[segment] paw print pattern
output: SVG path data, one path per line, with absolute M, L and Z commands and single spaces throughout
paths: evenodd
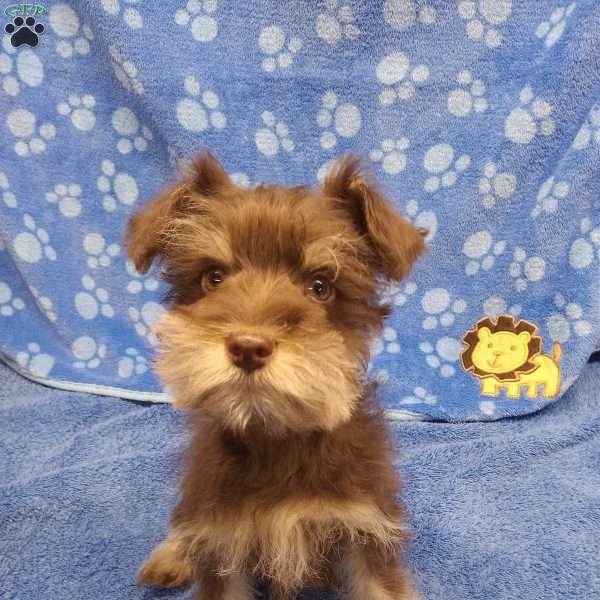
M 16 48 L 24 44 L 35 48 L 39 42 L 39 36 L 44 33 L 45 29 L 44 24 L 36 23 L 34 16 L 29 16 L 24 19 L 20 16 L 16 16 L 12 22 L 5 25 L 5 32 L 11 36 L 10 39 L 11 45 Z
M 471 235 L 464 241 L 462 252 L 469 259 L 464 270 L 467 275 L 475 275 L 481 269 L 489 272 L 495 263 L 496 258 L 502 254 L 506 248 L 506 241 L 501 241 L 494 243 L 492 235 L 489 231 L 482 230 Z
M 481 40 L 490 48 L 498 48 L 502 43 L 503 38 L 501 32 L 496 28 L 505 22 L 511 14 L 512 10 L 512 0 L 480 0 L 476 2 L 473 0 L 465 0 L 458 3 L 458 11 L 461 18 L 466 21 L 466 32 L 468 37 L 473 40 L 477 41 Z
M 425 388 L 419 386 L 414 388 L 413 395 L 405 396 L 399 400 L 399 404 L 404 405 L 415 405 L 420 404 L 433 405 L 437 404 L 437 396 L 434 395 L 428 392 Z
M 15 153 L 21 157 L 26 157 L 32 154 L 39 154 L 45 151 L 47 147 L 46 142 L 54 139 L 56 134 L 56 128 L 52 123 L 47 122 L 38 127 L 36 115 L 25 109 L 17 109 L 8 113 L 7 124 L 9 129 L 14 137 L 18 139 L 14 146 Z
M 231 181 L 238 187 L 246 188 L 250 188 L 250 180 L 248 175 L 242 172 L 235 172 L 230 175 Z
M 127 285 L 127 291 L 131 294 L 137 294 L 145 290 L 150 291 L 154 291 L 158 289 L 159 283 L 157 279 L 150 273 L 144 275 L 137 272 L 134 265 L 131 261 L 127 261 L 125 266 L 128 275 L 132 278 Z
M 417 284 L 411 281 L 408 281 L 401 284 L 395 283 L 389 284 L 382 292 L 381 296 L 384 303 L 388 303 L 397 306 L 401 306 L 405 305 L 409 298 L 415 294 L 418 288 Z
M 138 198 L 139 193 L 137 184 L 134 178 L 126 173 L 117 173 L 116 168 L 113 162 L 109 160 L 103 160 L 101 164 L 102 175 L 97 178 L 97 189 L 105 194 L 102 199 L 103 208 L 108 212 L 112 212 L 116 210 L 117 206 L 117 201 L 127 206 L 134 204 Z
M 148 363 L 146 358 L 139 353 L 137 349 L 130 347 L 125 350 L 126 355 L 119 360 L 117 367 L 117 371 L 120 378 L 130 378 L 133 374 L 140 375 L 148 371 Z
M 569 263 L 572 268 L 579 270 L 588 268 L 594 262 L 596 257 L 600 262 L 600 224 L 592 229 L 592 223 L 590 219 L 586 217 L 580 221 L 580 231 L 581 237 L 578 237 L 572 244 L 569 251 Z
M 508 313 L 516 317 L 522 312 L 522 305 L 516 304 L 509 306 L 508 305 L 505 299 L 497 295 L 492 295 L 483 302 L 483 310 L 486 315 L 494 319 L 500 315 Z
M 384 20 L 395 30 L 403 31 L 413 26 L 418 22 L 424 25 L 430 25 L 435 23 L 437 14 L 434 8 L 420 0 L 385 0 L 383 7 Z
M 45 258 L 54 262 L 57 258 L 57 254 L 54 248 L 50 244 L 49 236 L 46 230 L 42 228 L 38 228 L 34 219 L 30 214 L 26 213 L 23 217 L 23 222 L 27 230 L 18 234 L 13 241 L 13 248 L 18 258 L 28 263 L 36 263 Z
M 112 44 L 109 48 L 109 53 L 111 57 L 111 63 L 115 75 L 125 89 L 139 96 L 143 95 L 144 89 L 142 82 L 138 79 L 138 70 L 134 63 L 125 59 L 119 50 Z
M 496 403 L 493 401 L 487 400 L 485 401 L 480 401 L 478 406 L 481 413 L 487 416 L 493 416 L 496 412 Z
M 18 204 L 16 197 L 13 192 L 10 191 L 10 185 L 7 177 L 5 173 L 0 171 L 0 194 L 5 205 L 9 208 L 16 208 Z
M 37 87 L 42 83 L 44 76 L 44 71 L 43 64 L 33 51 L 26 49 L 19 52 L 14 60 L 8 53 L 0 53 L 0 84 L 4 92 L 10 96 L 16 97 L 21 91 L 22 84 L 31 87 Z
M 180 9 L 175 12 L 175 22 L 179 25 L 189 28 L 193 37 L 197 41 L 207 43 L 215 39 L 218 33 L 218 24 L 216 20 L 212 15 L 217 11 L 217 0 L 189 0 L 186 5 L 185 9 Z
M 464 154 L 455 160 L 455 153 L 453 147 L 445 143 L 432 146 L 426 153 L 424 157 L 424 167 L 426 171 L 432 174 L 425 182 L 424 187 L 425 191 L 433 193 L 439 190 L 440 186 L 445 187 L 451 187 L 457 182 L 457 174 L 466 170 L 471 163 L 471 159 L 468 155 Z
M 185 78 L 184 87 L 188 97 L 181 100 L 177 103 L 176 110 L 176 114 L 179 122 L 183 128 L 193 132 L 199 132 L 204 131 L 211 126 L 217 129 L 222 129 L 227 125 L 227 120 L 225 114 L 219 110 L 220 102 L 218 95 L 211 90 L 207 89 L 201 93 L 201 88 L 200 84 L 194 76 L 189 76 Z
M 117 143 L 117 149 L 122 154 L 129 154 L 134 148 L 138 151 L 145 151 L 153 137 L 151 131 L 145 126 L 140 126 L 139 122 L 134 112 L 130 108 L 122 107 L 114 111 L 112 117 L 112 125 L 115 130 L 121 137 Z
M 455 365 L 462 351 L 462 347 L 458 339 L 444 336 L 438 339 L 435 344 L 435 348 L 430 342 L 423 342 L 419 345 L 419 349 L 426 355 L 425 359 L 428 365 L 432 368 L 440 371 L 442 377 L 450 377 L 454 375 L 456 371 Z
M 50 373 L 55 363 L 54 359 L 51 355 L 41 352 L 40 344 L 32 342 L 27 345 L 27 351 L 22 351 L 17 353 L 15 358 L 20 367 L 24 369 L 33 375 L 39 377 L 47 377 Z
M 318 14 L 315 23 L 315 28 L 317 36 L 329 44 L 335 44 L 344 38 L 351 40 L 357 39 L 362 31 L 354 24 L 354 16 L 352 8 L 348 3 L 340 6 L 338 0 L 326 0 L 325 3 L 326 12 Z
M 85 95 L 80 97 L 75 95 L 70 95 L 67 102 L 62 102 L 57 105 L 57 109 L 58 113 L 64 116 L 69 116 L 74 127 L 81 131 L 89 131 L 94 128 L 96 118 L 93 109 L 96 103 L 95 98 L 90 95 Z
M 479 112 L 484 112 L 487 108 L 487 101 L 484 96 L 486 89 L 485 84 L 480 79 L 474 79 L 470 70 L 466 69 L 459 72 L 457 76 L 457 81 L 461 87 L 451 90 L 448 96 L 447 103 L 448 111 L 455 116 L 460 117 L 467 117 L 472 111 Z
M 426 64 L 421 64 L 411 67 L 410 61 L 408 55 L 403 52 L 395 52 L 381 59 L 376 68 L 376 75 L 377 79 L 384 87 L 379 96 L 379 103 L 384 106 L 389 106 L 395 103 L 398 99 L 403 100 L 409 100 L 415 95 L 416 87 L 425 83 L 429 77 L 429 69 Z
M 426 230 L 425 241 L 429 242 L 433 240 L 438 230 L 438 223 L 436 215 L 433 211 L 423 211 L 419 212 L 419 206 L 417 200 L 410 200 L 406 205 L 405 212 L 410 222 L 418 228 Z
M 382 335 L 375 338 L 371 345 L 371 356 L 373 357 L 378 355 L 385 351 L 386 352 L 392 354 L 396 354 L 400 352 L 400 346 L 398 342 L 398 337 L 397 332 L 390 326 L 384 328 Z
M 57 204 L 60 212 L 64 216 L 69 219 L 76 218 L 81 212 L 82 207 L 80 198 L 82 191 L 80 186 L 74 183 L 68 184 L 59 183 L 55 186 L 53 191 L 46 193 L 46 198 L 49 203 Z
M 124 4 L 135 4 L 140 0 L 101 0 L 101 5 L 105 12 L 114 16 L 121 14 L 123 21 L 130 29 L 140 29 L 143 25 L 143 20 L 142 16 L 138 10 L 130 6 L 124 7 L 121 13 L 121 1 Z
M 56 53 L 63 58 L 68 59 L 72 58 L 74 53 L 85 55 L 89 54 L 91 48 L 90 43 L 94 38 L 93 32 L 89 26 L 85 24 L 81 26 L 79 17 L 73 9 L 66 3 L 54 4 L 50 9 L 49 14 L 49 20 L 50 26 L 54 32 L 60 39 L 56 45 Z
M 421 305 L 424 311 L 428 315 L 422 322 L 423 329 L 429 330 L 436 329 L 438 326 L 449 327 L 455 322 L 456 315 L 464 313 L 467 307 L 467 303 L 461 298 L 457 298 L 453 299 L 450 293 L 445 288 L 434 288 L 426 292 L 421 301 Z
M 77 360 L 73 364 L 76 368 L 83 369 L 95 369 L 100 365 L 102 360 L 105 358 L 107 349 L 105 344 L 96 342 L 91 336 L 79 336 L 72 344 L 71 349 L 72 353 Z
M 492 160 L 485 163 L 482 176 L 479 180 L 479 191 L 482 195 L 482 203 L 485 208 L 493 208 L 499 200 L 508 200 L 513 196 L 516 190 L 517 180 L 513 174 L 508 172 L 498 172 L 498 167 Z
M 95 319 L 100 314 L 105 317 L 112 318 L 114 315 L 114 309 L 109 303 L 109 295 L 106 289 L 97 287 L 95 280 L 88 274 L 82 277 L 81 281 L 83 286 L 86 291 L 77 293 L 74 298 L 76 310 L 83 319 L 90 320 Z
M 289 137 L 289 130 L 287 125 L 282 121 L 277 119 L 273 113 L 269 111 L 264 111 L 261 116 L 263 123 L 266 126 L 257 130 L 255 134 L 255 143 L 258 150 L 265 156 L 272 156 L 277 155 L 281 146 L 288 153 L 293 151 L 295 147 L 294 143 Z
M 572 148 L 576 150 L 581 150 L 588 147 L 592 141 L 599 145 L 600 145 L 600 104 L 596 104 L 590 111 L 584 123 L 578 132 L 572 144 Z
M 547 137 L 551 135 L 555 132 L 555 122 L 551 116 L 552 108 L 550 104 L 544 100 L 535 97 L 531 86 L 527 85 L 521 91 L 519 97 L 520 105 L 511 111 L 505 121 L 505 136 L 513 142 L 520 144 L 529 144 L 536 136 L 538 132 Z
M 266 55 L 261 64 L 263 70 L 267 72 L 272 72 L 279 68 L 284 69 L 289 67 L 293 63 L 294 57 L 302 47 L 302 42 L 300 38 L 296 37 L 292 37 L 288 42 L 286 48 L 286 36 L 284 30 L 277 26 L 269 26 L 262 29 L 260 33 L 258 43 L 262 53 Z
M 17 310 L 23 310 L 25 307 L 25 303 L 22 298 L 15 296 L 10 286 L 6 283 L 0 281 L 0 315 L 7 317 L 13 316 Z
M 57 315 L 54 309 L 53 303 L 48 297 L 41 295 L 39 291 L 34 287 L 29 287 L 30 291 L 35 299 L 36 303 L 39 308 L 46 316 L 51 322 L 55 322 L 57 319 Z
M 567 6 L 557 7 L 551 14 L 549 19 L 541 22 L 536 29 L 535 33 L 536 37 L 543 40 L 546 48 L 550 48 L 558 42 L 564 31 L 567 21 L 569 17 L 576 7 L 576 3 L 573 2 Z
M 320 128 L 325 129 L 320 138 L 320 144 L 323 149 L 330 150 L 337 144 L 338 136 L 345 138 L 351 138 L 357 135 L 360 130 L 362 123 L 362 119 L 360 111 L 356 105 L 348 103 L 339 104 L 337 95 L 332 91 L 328 91 L 322 97 L 322 107 L 317 116 L 317 122 Z
M 514 249 L 513 257 L 513 261 L 510 265 L 509 271 L 510 275 L 514 280 L 515 289 L 520 292 L 527 290 L 528 283 L 540 281 L 544 277 L 545 271 L 545 262 L 543 258 L 536 256 L 528 258 L 525 249 L 518 247 Z
M 408 149 L 410 145 L 410 140 L 406 137 L 402 137 L 396 140 L 392 139 L 386 139 L 382 141 L 379 148 L 372 150 L 369 154 L 370 159 L 375 162 L 381 162 L 382 167 L 385 172 L 390 175 L 395 175 L 403 171 L 406 166 L 407 158 L 405 153 Z
M 591 323 L 583 318 L 583 309 L 579 304 L 573 303 L 567 303 L 565 298 L 562 294 L 557 293 L 554 298 L 554 303 L 557 310 L 549 316 L 546 323 L 551 338 L 554 342 L 565 343 L 570 339 L 572 332 L 580 337 L 590 335 L 593 330 Z
M 120 251 L 120 246 L 114 243 L 107 245 L 104 237 L 99 233 L 87 233 L 83 240 L 83 248 L 87 255 L 87 264 L 92 269 L 96 269 L 100 267 L 106 267 L 110 266 L 113 258 L 119 255 Z
M 544 183 L 537 194 L 535 207 L 531 210 L 531 217 L 536 218 L 543 213 L 552 213 L 557 212 L 559 200 L 566 198 L 568 196 L 570 189 L 569 183 L 565 181 L 555 181 L 555 177 L 551 175 Z
M 165 311 L 163 307 L 155 302 L 150 301 L 145 303 L 140 311 L 134 307 L 130 307 L 128 311 L 128 315 L 133 324 L 136 331 L 141 337 L 145 338 L 150 345 L 154 346 L 158 346 L 158 341 L 152 330 L 153 325 Z

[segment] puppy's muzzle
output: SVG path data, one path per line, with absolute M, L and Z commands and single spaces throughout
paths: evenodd
M 226 341 L 226 348 L 229 356 L 233 364 L 249 374 L 265 366 L 272 356 L 274 349 L 274 342 L 263 336 L 251 334 L 235 334 L 229 336 Z

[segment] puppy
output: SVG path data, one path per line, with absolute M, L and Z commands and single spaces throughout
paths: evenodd
M 275 598 L 290 598 L 304 586 L 333 587 L 352 600 L 414 600 L 417 596 L 399 556 L 406 536 L 392 454 L 383 419 L 365 377 L 371 339 L 380 329 L 388 309 L 377 300 L 382 280 L 401 280 L 424 249 L 423 234 L 397 214 L 362 171 L 358 160 L 346 156 L 333 165 L 320 188 L 261 185 L 249 190 L 236 187 L 218 162 L 207 152 L 196 161 L 194 175 L 164 191 L 130 220 L 127 235 L 129 256 L 142 273 L 158 258 L 170 290 L 171 308 L 155 328 L 161 344 L 155 370 L 174 395 L 174 407 L 192 408 L 193 434 L 179 501 L 174 511 L 168 536 L 153 551 L 139 572 L 139 582 L 159 586 L 175 586 L 195 582 L 201 600 L 251 600 L 253 581 L 267 582 Z

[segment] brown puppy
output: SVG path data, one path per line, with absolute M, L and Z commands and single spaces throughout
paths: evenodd
M 412 600 L 417 597 L 398 555 L 406 535 L 397 495 L 398 485 L 383 419 L 364 380 L 371 338 L 380 328 L 387 309 L 377 301 L 380 281 L 403 279 L 424 247 L 422 234 L 398 215 L 361 171 L 357 159 L 344 157 L 331 168 L 321 188 L 261 185 L 249 190 L 236 187 L 213 156 L 205 154 L 196 161 L 194 176 L 166 190 L 129 221 L 128 252 L 139 271 L 146 271 L 158 257 L 170 287 L 171 309 L 156 327 L 161 346 L 155 369 L 174 394 L 174 406 L 192 408 L 194 431 L 180 497 L 167 539 L 157 546 L 141 569 L 139 581 L 164 587 L 196 582 L 202 600 L 251 600 L 251 578 L 269 582 L 277 598 L 288 598 L 305 585 L 333 586 L 353 600 Z

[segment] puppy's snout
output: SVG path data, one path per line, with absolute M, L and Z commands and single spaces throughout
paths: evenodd
M 227 337 L 226 344 L 227 351 L 233 363 L 238 367 L 249 373 L 265 366 L 274 351 L 274 345 L 273 341 L 265 337 L 259 335 L 243 334 L 237 334 Z

